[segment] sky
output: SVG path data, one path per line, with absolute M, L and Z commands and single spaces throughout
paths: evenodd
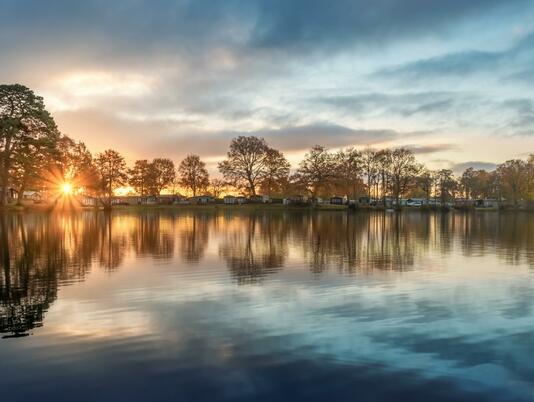
M 281 149 L 295 166 L 306 150 L 318 143 L 334 150 L 344 147 L 407 147 L 432 168 L 451 168 L 457 171 L 469 166 L 491 169 L 505 159 L 524 158 L 534 150 L 534 0 L 335 0 L 131 0 L 119 1 L 97 0 L 0 0 L 0 76 L 3 83 L 22 83 L 43 97 L 61 131 L 73 138 L 84 141 L 94 153 L 111 147 L 122 152 L 130 163 L 137 159 L 168 157 L 177 162 L 188 153 L 198 153 L 214 173 L 232 138 L 239 135 L 263 136 L 271 146 Z

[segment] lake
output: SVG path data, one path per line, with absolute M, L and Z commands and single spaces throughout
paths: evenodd
M 0 214 L 0 384 L 1 402 L 38 401 L 372 401 L 533 401 L 534 393 L 534 214 L 489 212 L 463 213 L 368 213 L 236 210 L 163 210 L 104 212 L 81 211 L 70 214 Z

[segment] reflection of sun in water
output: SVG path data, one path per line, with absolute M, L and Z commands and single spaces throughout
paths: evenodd
M 61 190 L 64 195 L 71 195 L 73 192 L 73 187 L 71 183 L 63 183 L 61 187 Z

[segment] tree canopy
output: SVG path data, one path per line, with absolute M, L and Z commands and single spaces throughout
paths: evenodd
M 32 90 L 19 84 L 0 85 L 0 164 L 1 186 L 0 202 L 3 206 L 7 200 L 8 186 L 17 184 L 23 191 L 27 182 L 38 178 L 40 166 L 44 160 L 52 155 L 60 137 L 59 132 L 52 117 L 45 108 L 43 98 L 34 94 Z
M 182 160 L 179 166 L 178 171 L 179 181 L 180 185 L 191 192 L 193 196 L 197 196 L 200 191 L 205 191 L 208 187 L 210 183 L 209 179 L 209 175 L 205 167 L 205 163 L 201 161 L 199 156 L 190 154 Z

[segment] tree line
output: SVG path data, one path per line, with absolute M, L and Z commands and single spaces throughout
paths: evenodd
M 206 193 L 217 198 L 229 191 L 236 191 L 252 196 L 260 194 L 275 196 L 307 195 L 313 199 L 334 195 L 345 196 L 350 199 L 365 197 L 385 203 L 387 198 L 397 200 L 405 197 L 434 198 L 446 202 L 458 198 L 489 198 L 504 199 L 514 204 L 534 198 L 534 154 L 525 160 L 515 159 L 504 162 L 492 171 L 470 168 L 466 169 L 460 177 L 455 177 L 451 169 L 430 170 L 417 161 L 413 152 L 405 148 L 383 149 L 360 149 L 349 147 L 333 152 L 320 145 L 311 148 L 293 171 L 289 162 L 282 152 L 270 146 L 264 139 L 253 136 L 242 136 L 232 139 L 225 159 L 217 165 L 222 178 L 210 178 L 206 165 L 198 155 L 189 154 L 176 166 L 171 159 L 161 158 L 138 160 L 129 168 L 120 152 L 110 149 L 93 155 L 83 142 L 74 140 L 61 133 L 41 98 L 28 88 L 18 84 L 0 86 L 0 192 L 2 205 L 7 202 L 9 188 L 14 187 L 21 195 L 26 190 L 51 190 L 66 182 L 71 183 L 74 191 L 100 197 L 110 202 L 116 190 L 128 185 L 140 196 L 184 192 L 194 196 Z

